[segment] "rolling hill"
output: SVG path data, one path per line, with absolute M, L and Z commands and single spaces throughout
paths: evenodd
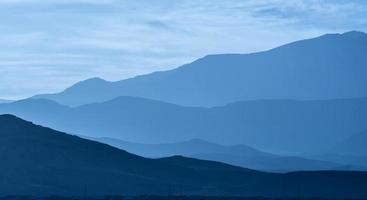
M 1 159 L 0 172 L 0 195 L 21 194 L 27 195 L 32 194 L 37 196 L 50 195 L 62 195 L 69 196 L 119 194 L 127 195 L 150 194 L 176 194 L 215 195 L 264 196 L 274 197 L 279 196 L 345 198 L 367 198 L 367 172 L 359 172 L 327 171 L 303 172 L 296 172 L 283 174 L 267 173 L 256 171 L 215 162 L 192 159 L 179 156 L 159 159 L 151 159 L 143 158 L 104 144 L 87 140 L 33 124 L 11 115 L 0 115 L 0 155 Z
M 367 157 L 367 131 L 364 131 L 357 134 L 355 134 L 350 137 L 344 141 L 332 148 L 331 153 L 342 155 L 362 156 Z
M 169 71 L 163 71 L 115 82 L 109 82 L 99 78 L 94 78 L 77 83 L 64 91 L 56 94 L 37 95 L 32 98 L 49 99 L 65 105 L 75 106 L 97 102 L 103 102 L 121 96 L 132 96 L 153 99 L 176 104 L 190 106 L 200 106 L 209 107 L 223 105 L 237 101 L 264 99 L 287 99 L 312 100 L 367 97 L 367 67 L 367 55 L 367 33 L 353 31 L 341 34 L 327 34 L 316 38 L 294 42 L 283 46 L 259 53 L 210 55 Z
M 305 170 L 319 170 L 342 169 L 347 169 L 352 170 L 351 166 L 344 166 L 336 163 L 307 159 L 301 157 L 291 156 L 281 156 L 260 151 L 245 145 L 240 145 L 226 146 L 208 142 L 200 139 L 195 139 L 178 143 L 154 144 L 144 144 L 128 142 L 111 138 L 101 137 L 103 138 L 87 138 L 89 139 L 101 142 L 127 151 L 134 154 L 146 157 L 153 158 L 166 157 L 178 155 L 199 159 L 216 161 L 258 170 L 274 172 L 287 172 Z
M 220 107 L 209 108 L 187 107 L 151 100 L 133 97 L 121 97 L 110 101 L 75 107 L 64 106 L 48 100 L 31 99 L 0 105 L 0 113 L 7 114 L 14 114 L 28 120 L 66 132 L 79 134 L 92 137 L 110 137 L 140 143 L 168 143 L 185 141 L 196 138 L 225 145 L 246 144 L 260 150 L 275 153 L 323 152 L 356 133 L 367 129 L 367 99 L 363 98 L 357 99 L 348 99 L 313 101 L 275 100 L 243 101 Z

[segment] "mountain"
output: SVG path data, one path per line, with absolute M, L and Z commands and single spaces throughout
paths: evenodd
M 88 139 L 93 140 L 111 145 L 121 149 L 124 149 L 135 154 L 153 158 L 166 157 L 176 155 L 181 155 L 185 156 L 198 154 L 211 153 L 243 154 L 244 156 L 263 157 L 267 157 L 271 158 L 275 157 L 275 155 L 257 150 L 248 146 L 244 145 L 225 146 L 209 142 L 199 139 L 194 139 L 187 141 L 175 143 L 151 144 L 146 144 L 129 142 L 118 139 L 105 137 L 97 138 L 85 137 Z
M 347 169 L 351 166 L 343 166 L 335 163 L 308 159 L 292 156 L 281 156 L 260 151 L 245 145 L 240 145 L 226 146 L 208 142 L 200 139 L 195 139 L 178 143 L 154 144 L 144 144 L 128 142 L 117 139 L 103 137 L 101 138 L 87 138 L 89 139 L 101 142 L 127 151 L 131 153 L 146 157 L 155 158 L 178 155 L 195 158 L 206 160 L 211 160 L 230 164 L 232 165 L 245 167 L 258 170 L 278 172 L 306 170 L 316 170 L 339 169 Z
M 355 133 L 367 130 L 367 98 L 312 101 L 276 100 L 243 101 L 219 107 L 208 108 L 192 107 L 185 107 L 153 100 L 131 97 L 120 97 L 113 100 L 101 103 L 90 104 L 78 107 L 70 107 L 61 105 L 49 100 L 31 99 L 0 105 L 0 113 L 7 114 L 14 114 L 28 120 L 69 133 L 75 133 L 92 137 L 108 137 L 141 143 L 168 143 L 185 141 L 195 138 L 226 145 L 245 144 L 258 149 L 274 153 L 323 152 L 346 139 Z
M 313 158 L 331 161 L 332 162 L 336 162 L 350 165 L 354 165 L 367 166 L 367 131 L 363 131 L 353 135 L 341 142 L 334 146 L 323 154 L 319 155 L 313 155 L 307 157 L 312 158 Z
M 344 198 L 367 198 L 367 172 L 327 171 L 297 172 L 282 174 L 261 172 L 210 161 L 205 161 L 177 156 L 160 159 L 151 159 L 143 158 L 104 144 L 87 140 L 33 124 L 11 115 L 0 115 L 0 155 L 1 159 L 0 172 L 0 195 L 34 195 L 38 196 L 51 195 L 60 195 L 69 196 L 119 194 L 127 195 L 150 194 L 158 194 L 162 195 L 173 194 L 207 195 L 264 196 L 274 197 L 281 196 Z
M 244 100 L 271 99 L 294 99 L 305 100 L 351 98 L 367 97 L 367 58 L 365 54 L 367 50 L 367 34 L 360 32 L 353 31 L 342 34 L 327 34 L 316 38 L 294 42 L 263 52 L 247 54 L 232 54 L 210 55 L 169 71 L 163 71 L 115 82 L 110 82 L 97 78 L 82 81 L 59 93 L 55 94 L 38 95 L 33 97 L 53 100 L 62 104 L 74 106 L 97 102 L 103 102 L 121 96 L 132 96 L 148 98 L 181 105 L 211 107 Z
M 361 131 L 356 134 L 353 134 L 340 142 L 332 146 L 324 151 L 317 154 L 313 153 L 306 153 L 298 155 L 309 159 L 313 159 L 322 160 L 330 162 L 339 163 L 346 166 L 358 166 L 359 169 L 365 170 L 367 166 L 367 147 L 366 149 L 367 141 L 367 131 Z
M 367 131 L 364 131 L 357 134 L 353 135 L 344 141 L 332 148 L 331 153 L 334 153 L 340 155 L 341 155 L 362 156 L 367 157 Z
M 10 100 L 0 99 L 0 104 L 3 103 L 9 103 L 14 101 Z
M 205 193 L 205 187 L 199 187 L 200 184 L 216 187 L 215 183 L 221 185 L 216 179 L 223 174 L 229 175 L 227 182 L 223 181 L 224 185 L 232 183 L 231 172 L 245 179 L 249 179 L 256 174 L 262 176 L 267 174 L 217 163 L 195 160 L 189 160 L 195 164 L 201 164 L 215 167 L 211 174 L 213 178 L 204 177 L 206 169 L 197 169 L 193 166 L 184 167 L 172 164 L 168 161 L 153 160 L 140 157 L 101 143 L 94 142 L 39 126 L 33 124 L 10 115 L 0 115 L 0 136 L 1 149 L 0 154 L 2 159 L 1 170 L 0 194 L 63 194 L 67 195 L 80 194 L 84 192 L 102 194 L 114 193 L 125 194 L 152 193 L 167 194 L 167 188 L 171 185 L 188 191 L 195 192 L 199 189 Z M 169 158 L 181 160 L 185 163 L 185 158 Z

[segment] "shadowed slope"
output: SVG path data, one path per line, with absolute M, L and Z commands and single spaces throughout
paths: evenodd
M 198 160 L 181 157 L 174 157 L 155 160 L 140 157 L 98 142 L 94 142 L 35 125 L 10 115 L 0 115 L 0 155 L 1 159 L 0 172 L 0 195 L 16 194 L 53 195 L 57 194 L 70 196 L 81 195 L 94 195 L 117 194 L 129 195 L 138 194 L 156 194 L 165 195 L 174 193 L 202 195 L 232 195 L 273 196 L 338 197 L 367 197 L 367 173 L 361 172 L 340 172 L 336 171 L 324 172 L 299 172 L 287 174 L 277 174 L 265 173 L 232 166 L 216 162 Z

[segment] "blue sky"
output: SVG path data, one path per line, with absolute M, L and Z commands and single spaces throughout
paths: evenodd
M 229 53 L 245 53 L 264 50 L 292 41 L 313 37 L 327 33 L 343 32 L 351 30 L 367 31 L 367 1 L 362 0 L 209 0 L 67 0 L 0 0 L 0 98 L 15 99 L 23 98 L 40 93 L 57 92 L 78 81 L 92 77 L 101 77 L 108 80 L 118 80 L 154 71 L 170 69 L 208 54 Z

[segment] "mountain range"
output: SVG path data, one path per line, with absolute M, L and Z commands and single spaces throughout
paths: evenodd
M 334 147 L 331 151 L 330 153 L 333 153 L 341 155 L 345 155 L 362 156 L 367 157 L 367 131 L 364 131 L 353 135 L 339 144 Z
M 285 99 L 314 100 L 367 97 L 367 67 L 367 55 L 367 33 L 353 31 L 340 34 L 327 34 L 316 38 L 294 42 L 263 52 L 247 54 L 232 54 L 210 55 L 172 70 L 153 73 L 115 82 L 111 82 L 98 78 L 94 78 L 80 82 L 59 93 L 53 94 L 37 95 L 32 98 L 49 99 L 65 105 L 75 106 L 98 102 L 104 102 L 122 96 L 132 96 L 158 100 L 186 106 L 200 106 L 209 107 L 223 105 L 237 101 L 265 99 Z
M 318 160 L 306 159 L 301 157 L 291 156 L 282 156 L 260 151 L 245 145 L 240 145 L 226 146 L 208 142 L 200 139 L 195 139 L 178 143 L 154 144 L 144 144 L 128 142 L 111 138 L 101 137 L 103 138 L 87 138 L 89 139 L 101 142 L 127 151 L 131 153 L 146 157 L 153 158 L 166 157 L 178 155 L 206 160 L 211 160 L 248 168 L 265 171 L 276 172 L 284 172 L 312 170 L 325 170 L 342 169 L 346 170 L 367 169 L 367 167 L 361 168 L 356 168 L 357 166 L 342 165 L 340 164 Z
M 9 103 L 14 101 L 10 100 L 0 99 L 0 104 L 3 103 Z
M 282 174 L 278 173 L 267 173 L 233 166 L 217 162 L 199 160 L 177 156 L 159 159 L 147 159 L 107 145 L 60 132 L 31 123 L 11 115 L 0 115 L 0 155 L 1 159 L 0 172 L 0 195 L 21 194 L 41 196 L 48 195 L 63 195 L 70 196 L 120 194 L 127 195 L 151 194 L 222 195 L 260 196 L 271 197 L 285 196 L 290 197 L 358 198 L 367 198 L 367 172 L 329 171 L 295 172 Z
M 61 195 L 70 196 L 115 194 L 122 195 L 139 195 L 146 194 L 167 195 L 178 194 L 189 195 L 250 196 L 278 197 L 367 198 L 367 173 L 359 170 L 367 170 L 367 67 L 367 34 L 353 31 L 340 34 L 327 34 L 316 38 L 294 42 L 266 51 L 248 54 L 231 54 L 209 55 L 195 61 L 172 70 L 153 73 L 115 82 L 94 78 L 79 82 L 59 93 L 38 95 L 19 101 L 0 100 L 0 119 L 0 196 L 12 194 L 21 195 Z
M 208 108 L 192 107 L 185 107 L 153 100 L 131 97 L 120 97 L 110 101 L 85 105 L 77 107 L 64 106 L 49 100 L 31 99 L 0 105 L 0 113 L 17 115 L 25 119 L 69 133 L 76 133 L 91 137 L 108 137 L 140 143 L 168 143 L 185 141 L 196 138 L 220 144 L 232 145 L 239 144 L 246 144 L 258 149 L 274 153 L 324 152 L 356 133 L 367 130 L 367 98 L 311 101 L 279 100 L 264 100 L 239 102 L 219 107 Z

